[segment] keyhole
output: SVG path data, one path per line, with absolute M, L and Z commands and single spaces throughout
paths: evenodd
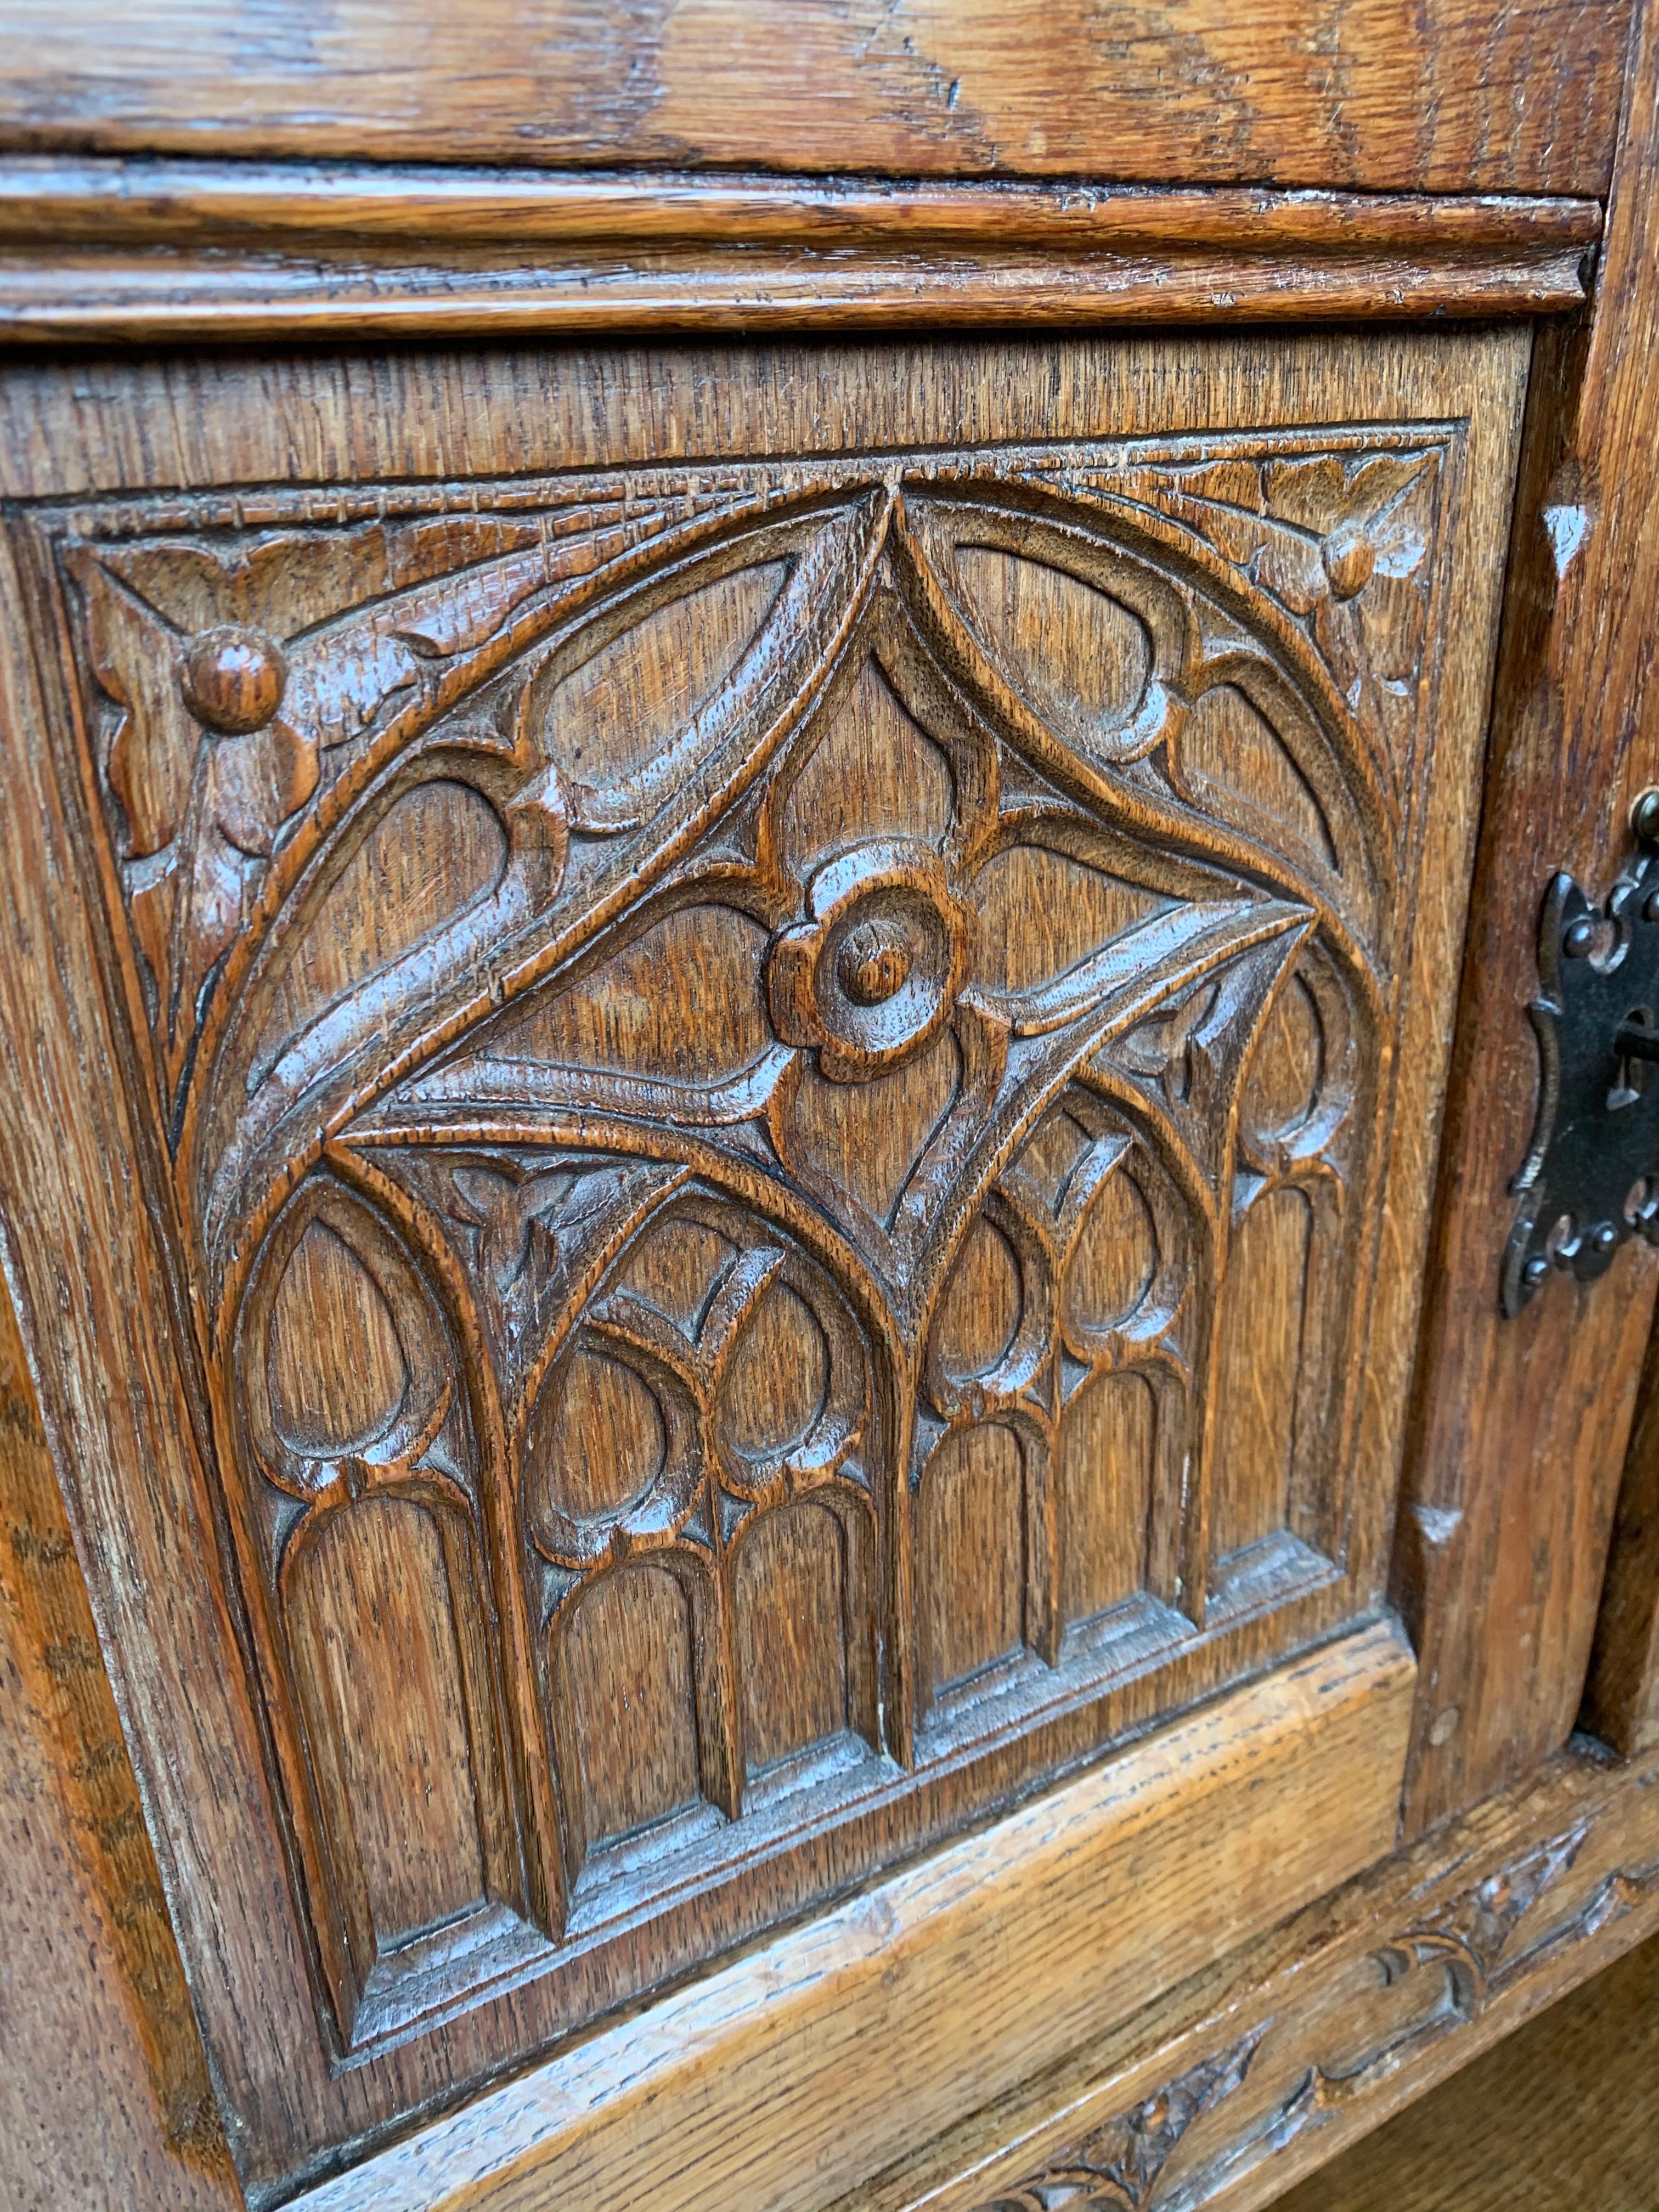
M 1617 1111 L 1630 1107 L 1643 1093 L 1646 1085 L 1648 1063 L 1659 1060 L 1659 1026 L 1650 1008 L 1636 1007 L 1628 1013 L 1616 1033 L 1615 1046 L 1620 1062 L 1618 1078 L 1607 1097 L 1607 1110 Z

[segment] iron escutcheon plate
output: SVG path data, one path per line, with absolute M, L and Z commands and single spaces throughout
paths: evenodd
M 1540 1084 L 1534 1130 L 1526 1158 L 1511 1185 L 1519 1204 L 1504 1256 L 1502 1310 L 1513 1317 L 1554 1269 L 1587 1281 L 1606 1272 L 1620 1244 L 1633 1234 L 1659 1243 L 1659 1066 L 1648 1053 L 1659 1056 L 1659 845 L 1644 842 L 1601 908 L 1592 904 L 1570 875 L 1557 875 L 1546 895 L 1540 924 L 1539 968 L 1543 989 L 1529 1007 L 1540 1054 Z

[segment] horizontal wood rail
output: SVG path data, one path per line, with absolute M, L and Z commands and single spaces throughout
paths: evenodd
M 827 2212 L 1006 2212 L 1042 2204 L 1179 2206 L 1181 2212 L 1252 2212 L 1279 2202 L 1291 2186 L 1659 1929 L 1659 1756 L 1622 1767 L 1582 1736 L 1534 1774 L 1309 1906 L 1060 2063 L 834 2203 Z M 1113 2174 L 1133 2176 L 1139 2194 L 1112 2194 Z M 1109 2185 L 1099 2197 L 1063 2193 L 1100 2179 Z
M 1584 258 L 1600 234 L 1596 202 L 1550 198 L 1387 196 L 1253 190 L 586 173 L 20 157 L 0 167 L 0 337 L 27 339 L 237 339 L 285 334 L 580 333 L 615 328 L 771 330 L 929 324 L 1190 322 L 1535 314 L 1580 303 Z
M 1309 1899 L 1383 1856 L 1394 1841 L 1397 1787 L 1415 1668 L 1395 1629 L 1379 1622 L 1223 1697 L 1103 1766 L 851 1899 L 836 1909 L 520 2077 L 298 2201 L 302 2212 L 521 2212 L 551 2203 L 811 2212 L 841 2191 Z

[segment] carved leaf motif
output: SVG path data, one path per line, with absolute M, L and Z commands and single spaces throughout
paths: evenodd
M 1170 2206 L 1176 2212 L 1272 2188 L 1267 2162 L 1329 2116 L 1362 2105 L 1375 2092 L 1395 2095 L 1403 2070 L 1441 2041 L 1476 2026 L 1496 1996 L 1527 1987 L 1559 1990 L 1562 1956 L 1659 1890 L 1659 1867 L 1619 1867 L 1597 1853 L 1593 1821 L 1580 1818 L 1565 1831 L 1510 1859 L 1377 1943 L 1376 1923 L 1363 1924 L 1322 1966 L 1299 1961 L 1291 1986 L 1278 1983 L 1273 2008 L 1247 2034 L 1200 2058 L 1161 2094 L 1051 2153 L 1027 2178 L 981 2203 L 976 2212 L 1058 2212 L 1058 2208 Z M 1169 2171 L 1176 2148 L 1188 2145 L 1177 2173 Z M 1187 2115 L 1173 2144 L 1168 2132 Z
M 588 1290 L 662 1199 L 685 1178 L 675 1167 L 582 1154 L 547 1156 L 501 1150 L 399 1148 L 386 1161 L 398 1180 L 443 1220 L 467 1261 L 504 1389 L 511 1396 L 520 1388 L 527 1364 L 561 1315 Z
M 1058 2152 L 1035 2177 L 1015 2191 L 989 2198 L 978 2212 L 1058 2212 L 1061 2206 L 1090 2212 L 1106 2206 L 1136 2212 L 1151 2204 L 1162 2172 L 1183 2137 L 1197 2120 L 1218 2106 L 1240 2088 L 1267 2029 L 1265 2024 L 1215 2056 L 1183 2072 L 1148 2099 L 1085 2137 L 1076 2147 Z
M 1407 511 L 1407 494 L 1435 464 L 1429 455 L 1327 455 L 1169 467 L 1151 472 L 1151 480 L 1178 511 L 1196 519 L 1218 549 L 1297 617 L 1307 617 L 1327 596 L 1341 602 L 1355 598 L 1376 574 L 1407 577 L 1414 574 L 1427 550 L 1414 515 Z
M 1504 1867 L 1455 1899 L 1405 1939 L 1410 1944 L 1450 1942 L 1465 1951 L 1479 1972 L 1483 1987 L 1499 1972 L 1510 1939 L 1539 1899 L 1565 1877 L 1583 1847 L 1588 1831 L 1579 1825 Z
M 97 595 L 89 639 L 92 674 L 123 713 L 108 743 L 106 775 L 123 815 L 127 851 L 134 860 L 148 860 L 171 844 L 179 831 L 198 738 L 178 684 L 164 630 L 148 607 L 100 572 L 94 572 Z

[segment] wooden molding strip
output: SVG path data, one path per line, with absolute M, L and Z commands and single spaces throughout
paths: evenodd
M 1105 323 L 1536 314 L 1583 301 L 1582 266 L 1601 229 L 1596 202 L 1562 198 L 1380 197 L 1328 192 L 661 175 L 37 158 L 0 166 L 0 335 L 13 340 L 236 338 L 324 331 L 363 335 L 889 326 L 900 324 Z
M 1659 1753 L 1619 1768 L 1601 1747 L 1581 1738 L 1532 1779 L 1372 1870 L 1144 2011 L 1139 2018 L 997 2102 L 835 2204 L 831 2212 L 1040 2212 L 1064 2202 L 1069 2212 L 1254 2212 L 1659 1927 Z
M 1394 253 L 1420 258 L 1583 250 L 1599 235 L 1599 204 L 1589 199 L 1487 195 L 1468 198 L 1210 188 L 719 174 L 213 161 L 13 158 L 0 167 L 0 240 L 214 245 L 297 233 L 314 238 L 484 244 L 595 242 L 642 247 L 694 243 L 860 246 L 949 240 L 969 248 L 1029 246 Z
M 495 2091 L 297 2200 L 300 2212 L 520 2212 L 553 2203 L 750 2212 L 809 2212 L 1129 2012 L 1158 1991 L 1390 1850 L 1415 1667 L 1394 1627 L 1385 1622 L 1358 1632 L 1219 1699 L 1097 1768 Z

